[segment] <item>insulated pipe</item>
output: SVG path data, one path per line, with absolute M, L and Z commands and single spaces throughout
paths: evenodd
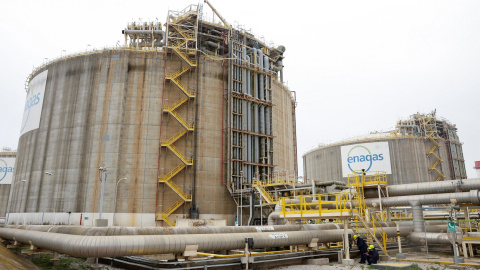
M 83 236 L 4 228 L 0 228 L 0 236 L 5 239 L 33 245 L 42 249 L 46 249 L 76 257 L 90 258 L 95 257 L 115 257 L 172 253 L 176 254 L 183 253 L 188 245 L 198 245 L 198 251 L 218 251 L 240 249 L 245 246 L 244 238 L 254 238 L 254 248 L 267 248 L 297 245 L 308 245 L 314 238 L 318 238 L 318 243 L 335 242 L 341 242 L 344 234 L 344 229 L 296 231 L 279 232 L 241 233 L 234 234 L 222 233 L 213 235 L 209 234 L 167 235 L 103 236 Z M 395 227 L 383 228 L 388 237 L 395 236 L 397 232 Z M 406 236 L 408 229 L 404 229 L 401 233 Z M 353 234 L 353 230 L 347 230 L 348 234 Z M 379 236 L 380 230 L 376 230 Z
M 219 44 L 216 43 L 211 41 L 205 41 L 204 44 L 205 44 L 216 49 L 220 49 L 218 48 L 220 47 Z
M 462 191 L 464 192 L 472 190 L 480 190 L 480 177 L 475 179 L 453 180 L 440 181 L 434 182 L 428 182 L 408 184 L 396 185 L 387 186 L 389 197 L 411 195 L 430 194 L 436 194 L 441 193 Z M 372 197 L 379 197 L 376 191 L 370 193 L 365 191 L 365 196 Z
M 409 233 L 408 239 L 413 242 L 421 243 L 425 243 L 426 242 L 429 244 L 451 244 L 450 240 L 448 238 L 448 234 L 446 233 L 432 233 L 418 232 L 414 232 L 410 234 Z
M 472 190 L 469 192 L 452 193 L 438 194 L 414 195 L 409 196 L 389 197 L 385 197 L 381 198 L 381 202 L 383 207 L 401 206 L 410 206 L 411 201 L 418 201 L 420 205 L 443 204 L 450 204 L 452 199 L 456 200 L 456 203 L 461 203 L 480 204 L 480 195 L 478 190 Z M 373 199 L 365 199 L 365 204 L 369 207 L 380 207 L 380 202 L 378 198 Z M 332 209 L 337 207 L 337 204 L 333 203 L 326 202 L 322 202 L 321 206 L 325 209 Z M 353 208 L 358 206 L 356 202 L 353 202 Z
M 416 195 L 393 197 L 387 197 L 381 198 L 381 202 L 384 207 L 399 206 L 409 206 L 411 201 L 418 201 L 421 205 L 432 204 L 450 204 L 452 199 L 455 199 L 457 203 L 465 203 L 480 204 L 479 195 L 479 190 L 471 190 L 470 192 L 450 193 L 436 194 Z M 365 199 L 365 204 L 370 207 L 376 207 L 380 205 L 379 198 L 373 198 L 371 199 Z
M 250 96 L 252 95 L 251 90 L 251 83 L 250 70 L 246 70 L 246 94 Z M 247 64 L 248 66 L 250 62 L 250 58 L 247 54 L 246 57 Z
M 336 223 L 324 223 L 322 224 L 283 225 L 253 226 L 222 226 L 200 227 L 120 227 L 116 226 L 112 227 L 96 227 L 78 226 L 56 225 L 10 225 L 4 228 L 32 231 L 90 236 L 104 236 L 127 235 L 167 235 L 190 234 L 207 234 L 230 233 L 253 233 L 270 231 L 273 232 L 298 231 L 342 229 L 344 224 Z M 381 222 L 379 223 L 382 228 L 393 227 L 398 223 L 402 230 L 413 231 L 413 221 L 405 221 L 403 222 Z M 446 230 L 445 222 L 430 222 L 426 222 L 428 232 L 441 232 Z M 371 223 L 367 223 L 367 226 L 371 226 Z
M 410 204 L 412 208 L 412 216 L 414 228 L 415 233 L 416 232 L 424 232 L 425 227 L 424 224 L 424 219 L 422 206 L 419 201 L 411 201 Z
M 264 77 L 262 73 L 258 74 L 259 79 L 259 83 L 258 88 L 259 96 L 258 96 L 260 100 L 265 100 L 265 94 Z M 258 62 L 260 70 L 264 71 L 264 58 L 263 53 L 260 48 L 256 51 L 258 55 Z
M 248 82 L 247 73 L 245 68 L 242 68 L 242 86 L 243 90 L 242 92 L 243 94 L 247 94 L 247 86 Z M 242 54 L 242 66 L 247 60 L 247 58 L 246 47 L 243 47 Z
M 183 253 L 186 249 L 188 245 L 198 245 L 198 251 L 219 251 L 245 248 L 245 238 L 254 238 L 254 248 L 269 248 L 296 245 L 308 245 L 314 238 L 318 238 L 318 242 L 322 243 L 327 242 L 342 242 L 343 230 L 317 231 L 292 232 L 274 233 L 259 233 L 217 234 L 213 237 L 208 234 L 178 235 L 166 235 L 160 236 L 156 235 L 124 236 L 81 236 L 75 235 L 55 234 L 44 232 L 29 231 L 10 229 L 1 229 L 0 234 L 2 238 L 36 246 L 43 249 L 46 249 L 76 257 L 86 258 L 97 257 L 113 257 L 132 256 L 169 253 L 178 254 Z M 348 233 L 353 233 L 350 229 Z
M 154 34 L 158 35 L 159 34 L 163 36 L 165 35 L 165 32 L 162 30 L 133 30 L 125 29 L 122 34 Z
M 271 129 L 270 118 L 270 114 L 271 108 L 267 106 L 266 109 L 265 113 L 266 115 L 265 114 L 266 126 L 265 124 L 266 128 L 266 133 L 267 135 L 271 135 Z
M 260 133 L 265 134 L 265 106 L 260 105 L 259 108 L 260 106 L 260 118 L 259 116 L 260 120 L 259 122 L 260 128 Z

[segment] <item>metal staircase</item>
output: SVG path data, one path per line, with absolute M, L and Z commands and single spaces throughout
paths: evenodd
M 180 91 L 185 97 L 181 98 L 172 105 L 163 106 L 163 112 L 169 114 L 181 124 L 180 129 L 174 136 L 165 140 L 161 140 L 161 148 L 167 149 L 180 159 L 182 163 L 178 165 L 172 170 L 165 175 L 159 177 L 159 183 L 162 183 L 178 195 L 181 198 L 177 201 L 165 211 L 157 211 L 156 216 L 157 220 L 162 220 L 171 226 L 175 226 L 175 222 L 170 216 L 179 208 L 184 204 L 192 201 L 192 195 L 185 192 L 183 188 L 174 182 L 175 177 L 183 170 L 187 170 L 189 166 L 193 165 L 193 157 L 185 157 L 175 144 L 180 138 L 195 130 L 195 124 L 185 119 L 192 119 L 188 114 L 188 110 L 184 110 L 180 113 L 178 109 L 188 102 L 195 99 L 196 95 L 195 89 L 189 89 L 189 87 L 182 83 L 182 78 L 189 79 L 186 74 L 190 72 L 194 72 L 197 65 L 196 53 L 197 49 L 197 42 L 196 37 L 198 22 L 198 10 L 196 5 L 192 5 L 181 11 L 169 11 L 167 26 L 166 53 L 170 52 L 178 57 L 180 65 L 176 71 L 169 74 L 165 74 L 164 81 L 166 87 L 173 91 Z
M 362 234 L 366 236 L 367 243 L 371 243 L 375 242 L 384 254 L 388 255 L 386 248 L 387 238 L 386 234 L 377 218 L 365 203 L 364 190 L 366 186 L 378 188 L 378 185 L 387 185 L 386 177 L 386 173 L 374 172 L 370 175 L 368 175 L 364 172 L 354 172 L 354 173 L 349 176 L 349 185 L 354 187 L 355 191 L 353 194 L 353 201 L 357 206 L 357 213 L 354 212 L 354 219 L 355 225 L 353 228 L 357 234 Z M 376 236 L 379 235 L 380 239 Z M 368 221 L 371 224 L 367 224 Z
M 438 166 L 443 160 L 437 153 L 440 146 L 441 146 L 438 140 L 438 135 L 437 131 L 435 113 L 432 113 L 423 119 L 422 127 L 424 130 L 426 136 L 426 140 L 432 144 L 432 146 L 426 153 L 428 158 L 432 156 L 434 157 L 433 164 L 429 167 L 429 171 L 435 171 L 437 174 L 435 181 L 443 180 L 446 176 L 444 172 Z
M 277 202 L 274 197 L 273 198 L 269 191 L 266 190 L 263 186 L 260 181 L 256 180 L 253 181 L 253 186 L 265 200 L 268 204 L 276 204 Z

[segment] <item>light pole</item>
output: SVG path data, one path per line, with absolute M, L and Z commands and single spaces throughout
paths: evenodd
M 9 195 L 8 203 L 7 208 L 7 215 L 6 224 L 8 225 L 9 216 L 11 203 L 11 198 L 12 200 L 14 190 L 16 185 L 20 183 L 22 183 L 28 181 L 24 179 L 20 181 L 13 184 L 13 186 Z
M 118 187 L 119 183 L 123 180 L 125 180 L 128 178 L 122 178 L 118 180 L 116 184 L 115 195 L 114 205 L 113 220 L 113 226 L 115 226 L 115 221 L 116 205 L 117 195 Z
M 99 213 L 99 219 L 102 219 L 103 201 L 104 191 L 104 189 L 106 178 L 106 174 L 107 168 L 105 167 L 99 167 L 100 174 L 101 188 L 100 200 Z M 102 179 L 102 172 L 104 177 Z

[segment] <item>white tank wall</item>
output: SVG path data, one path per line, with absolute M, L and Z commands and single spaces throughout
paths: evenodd
M 342 176 L 341 151 L 341 147 L 345 145 L 354 144 L 387 141 L 389 146 L 392 174 L 387 175 L 387 180 L 390 185 L 425 182 L 436 180 L 429 175 L 429 164 L 433 163 L 431 160 L 427 165 L 427 157 L 426 153 L 425 140 L 420 138 L 400 138 L 395 139 L 360 141 L 323 147 L 310 151 L 303 155 L 304 177 L 309 179 L 325 181 L 332 180 L 340 180 L 347 182 L 347 178 Z M 441 164 L 443 170 L 447 175 L 446 180 L 450 179 L 448 172 L 447 156 L 445 142 L 441 140 L 440 155 L 444 160 Z

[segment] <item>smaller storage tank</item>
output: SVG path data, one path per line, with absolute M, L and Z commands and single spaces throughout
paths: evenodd
M 376 171 L 387 171 L 388 184 L 402 184 L 467 178 L 463 156 L 462 145 L 458 138 L 456 126 L 444 119 L 436 118 L 436 113 L 413 115 L 407 120 L 402 120 L 397 123 L 395 132 L 375 133 L 332 144 L 319 147 L 303 154 L 304 177 L 307 181 L 318 180 L 324 181 L 333 180 L 342 180 L 346 182 L 350 173 L 355 170 Z

